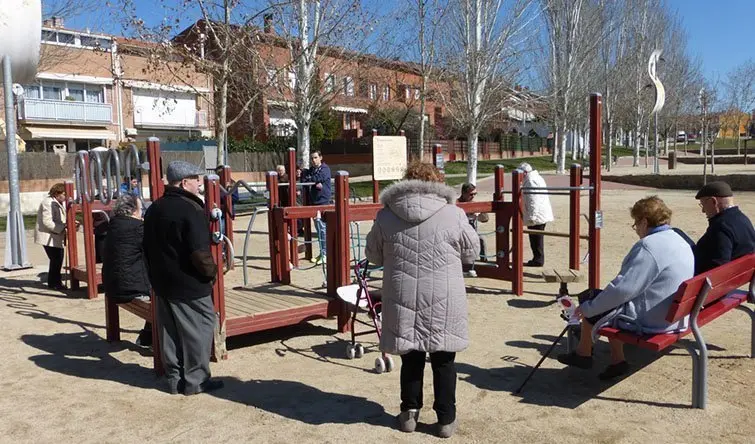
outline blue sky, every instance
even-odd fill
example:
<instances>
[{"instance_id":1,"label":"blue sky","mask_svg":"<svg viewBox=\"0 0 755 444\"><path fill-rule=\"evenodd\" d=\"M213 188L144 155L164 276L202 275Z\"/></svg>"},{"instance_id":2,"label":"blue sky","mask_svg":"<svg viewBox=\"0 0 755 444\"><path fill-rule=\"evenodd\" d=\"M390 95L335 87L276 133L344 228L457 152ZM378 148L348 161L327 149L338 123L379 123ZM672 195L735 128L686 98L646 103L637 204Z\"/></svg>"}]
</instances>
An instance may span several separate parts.
<instances>
[{"instance_id":1,"label":"blue sky","mask_svg":"<svg viewBox=\"0 0 755 444\"><path fill-rule=\"evenodd\" d=\"M673 9L677 10L689 37L688 48L691 57L699 56L702 61L705 77L710 80L724 80L726 73L748 58L755 58L755 0L667 0ZM121 24L113 15L103 2L98 10L92 11L75 18L68 19L67 26L78 29L89 28L94 31L99 31L118 35L123 33ZM139 15L154 23L161 20L174 18L170 12L165 10L162 6L179 3L183 0L134 0Z\"/></svg>"},{"instance_id":2,"label":"blue sky","mask_svg":"<svg viewBox=\"0 0 755 444\"><path fill-rule=\"evenodd\" d=\"M702 61L705 77L710 80L724 80L726 73L749 58L755 59L755 0L669 0L670 5L677 9L689 36L688 44L690 55L694 56L699 55Z\"/></svg>"}]
</instances>

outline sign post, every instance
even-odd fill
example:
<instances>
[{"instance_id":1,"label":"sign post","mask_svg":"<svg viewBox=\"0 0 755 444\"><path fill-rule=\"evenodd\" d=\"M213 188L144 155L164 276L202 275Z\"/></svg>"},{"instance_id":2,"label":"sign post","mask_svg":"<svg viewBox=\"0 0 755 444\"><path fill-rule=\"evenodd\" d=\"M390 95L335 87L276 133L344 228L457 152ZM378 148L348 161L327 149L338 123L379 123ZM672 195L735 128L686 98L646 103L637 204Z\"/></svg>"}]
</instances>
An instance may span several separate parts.
<instances>
[{"instance_id":1,"label":"sign post","mask_svg":"<svg viewBox=\"0 0 755 444\"><path fill-rule=\"evenodd\" d=\"M375 181L386 180L399 180L403 178L405 174L407 166L406 149L407 151L407 139L403 136L373 136L373 178Z\"/></svg>"}]
</instances>

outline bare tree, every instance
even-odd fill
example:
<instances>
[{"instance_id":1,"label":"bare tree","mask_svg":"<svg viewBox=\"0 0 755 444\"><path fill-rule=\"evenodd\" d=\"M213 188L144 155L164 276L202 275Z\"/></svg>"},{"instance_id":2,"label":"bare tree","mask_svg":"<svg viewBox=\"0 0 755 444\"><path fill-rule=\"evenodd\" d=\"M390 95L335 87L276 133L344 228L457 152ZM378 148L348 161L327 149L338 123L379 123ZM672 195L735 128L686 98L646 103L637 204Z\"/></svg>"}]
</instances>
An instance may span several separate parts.
<instances>
[{"instance_id":1,"label":"bare tree","mask_svg":"<svg viewBox=\"0 0 755 444\"><path fill-rule=\"evenodd\" d=\"M289 81L278 82L279 92L284 96L292 97L293 101L285 100L281 103L292 115L297 127L297 147L303 166L308 168L310 159L310 128L314 115L326 106L339 94L352 97L356 92L355 79L356 64L361 56L359 52L366 47L366 39L374 29L374 23L358 0L298 0L292 2L269 5L274 12L276 30L281 32L282 41L288 51L288 58L285 65L290 66Z\"/></svg>"},{"instance_id":2,"label":"bare tree","mask_svg":"<svg viewBox=\"0 0 755 444\"><path fill-rule=\"evenodd\" d=\"M175 5L165 0L163 6L176 19L151 26L137 14L133 0L127 0L123 7L126 17L126 28L139 38L156 44L142 51L150 62L149 69L155 72L169 72L171 81L193 88L195 93L214 103L218 163L224 164L229 128L246 115L264 87L264 78L260 76L259 31L252 24L264 14L266 10L257 10L237 0L198 0L191 4L185 2ZM212 77L214 89L209 93L196 87L195 73L203 73ZM200 20L196 20L195 7L200 8Z\"/></svg>"},{"instance_id":3,"label":"bare tree","mask_svg":"<svg viewBox=\"0 0 755 444\"><path fill-rule=\"evenodd\" d=\"M741 133L739 129L742 125L746 124L749 118L749 114L755 107L755 60L749 59L738 66L728 73L725 85L727 92L727 100L729 108L734 114L733 125L736 129L737 137L737 154L741 154Z\"/></svg>"},{"instance_id":4,"label":"bare tree","mask_svg":"<svg viewBox=\"0 0 755 444\"><path fill-rule=\"evenodd\" d=\"M528 41L527 26L533 19L530 9L531 2L527 0L517 0L503 7L503 0L454 0L449 6L451 11L445 50L445 55L448 61L448 74L449 89L444 98L449 104L449 112L459 125L466 130L469 150L467 166L467 181L474 184L477 176L478 141L481 130L491 119L504 112L506 99L510 94L524 42Z\"/></svg>"},{"instance_id":5,"label":"bare tree","mask_svg":"<svg viewBox=\"0 0 755 444\"><path fill-rule=\"evenodd\" d=\"M554 160L557 164L557 174L565 174L566 144L566 131L577 126L573 109L573 101L586 96L586 91L577 87L577 74L582 72L583 68L593 61L598 44L602 39L602 29L598 26L591 26L597 22L595 14L598 10L583 0L541 0L548 37L548 80L556 139L553 156ZM590 82L582 82L583 89Z\"/></svg>"},{"instance_id":6,"label":"bare tree","mask_svg":"<svg viewBox=\"0 0 755 444\"><path fill-rule=\"evenodd\" d=\"M425 115L428 92L428 83L431 77L435 75L436 67L436 44L440 28L443 23L447 9L447 0L407 0L416 16L417 33L407 33L413 41L416 37L416 45L411 45L416 48L421 80L419 95L419 127L418 156L419 160L423 161L426 123Z\"/></svg>"}]
</instances>

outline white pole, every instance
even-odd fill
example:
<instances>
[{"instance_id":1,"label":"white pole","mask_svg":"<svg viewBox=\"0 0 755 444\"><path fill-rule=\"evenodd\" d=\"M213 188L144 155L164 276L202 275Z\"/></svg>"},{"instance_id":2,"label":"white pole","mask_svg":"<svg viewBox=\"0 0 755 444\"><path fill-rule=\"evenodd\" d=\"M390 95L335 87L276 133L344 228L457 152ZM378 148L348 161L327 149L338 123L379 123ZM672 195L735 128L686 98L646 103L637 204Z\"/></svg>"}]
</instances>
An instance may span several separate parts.
<instances>
[{"instance_id":1,"label":"white pole","mask_svg":"<svg viewBox=\"0 0 755 444\"><path fill-rule=\"evenodd\" d=\"M6 144L8 161L9 197L9 211L7 216L6 239L6 249L4 270L8 271L31 267L26 258L26 241L24 224L20 208L20 199L16 137L16 126L10 56L6 55L3 58L3 79L5 102L6 134Z\"/></svg>"}]
</instances>

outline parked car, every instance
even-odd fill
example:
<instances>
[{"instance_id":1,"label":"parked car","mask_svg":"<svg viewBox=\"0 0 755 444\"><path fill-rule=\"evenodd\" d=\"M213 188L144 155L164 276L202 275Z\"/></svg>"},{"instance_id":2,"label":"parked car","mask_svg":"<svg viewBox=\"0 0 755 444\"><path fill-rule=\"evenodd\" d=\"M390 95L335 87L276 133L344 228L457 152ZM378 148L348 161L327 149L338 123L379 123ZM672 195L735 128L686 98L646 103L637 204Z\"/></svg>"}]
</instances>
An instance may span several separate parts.
<instances>
[{"instance_id":1,"label":"parked car","mask_svg":"<svg viewBox=\"0 0 755 444\"><path fill-rule=\"evenodd\" d=\"M683 131L679 131L677 134L677 142L681 142L683 143L687 142L687 136L685 132Z\"/></svg>"}]
</instances>

